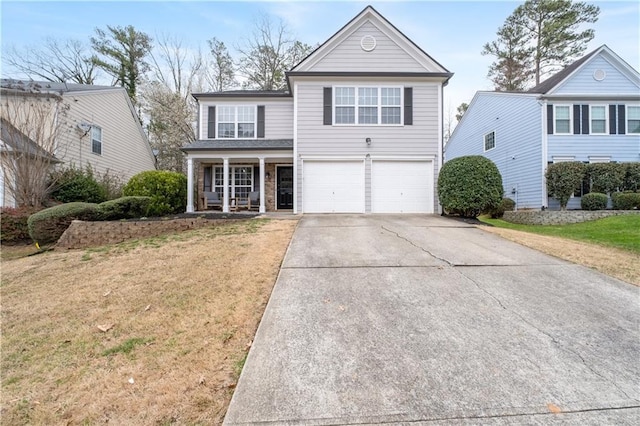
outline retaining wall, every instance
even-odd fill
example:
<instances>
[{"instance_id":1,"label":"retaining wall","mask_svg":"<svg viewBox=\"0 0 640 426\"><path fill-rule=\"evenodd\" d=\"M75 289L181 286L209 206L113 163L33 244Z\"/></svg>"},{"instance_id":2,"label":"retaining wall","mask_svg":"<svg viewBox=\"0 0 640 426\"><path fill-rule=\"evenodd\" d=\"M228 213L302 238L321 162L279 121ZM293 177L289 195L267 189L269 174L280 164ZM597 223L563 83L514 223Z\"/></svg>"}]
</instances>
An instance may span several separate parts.
<instances>
[{"instance_id":1,"label":"retaining wall","mask_svg":"<svg viewBox=\"0 0 640 426\"><path fill-rule=\"evenodd\" d=\"M557 225L573 223L579 223L587 221L595 220L611 216L631 214L640 214L640 210L606 210L588 211L582 210L554 211L546 210L544 211L508 211L504 213L503 220L513 223L531 225Z\"/></svg>"}]
</instances>

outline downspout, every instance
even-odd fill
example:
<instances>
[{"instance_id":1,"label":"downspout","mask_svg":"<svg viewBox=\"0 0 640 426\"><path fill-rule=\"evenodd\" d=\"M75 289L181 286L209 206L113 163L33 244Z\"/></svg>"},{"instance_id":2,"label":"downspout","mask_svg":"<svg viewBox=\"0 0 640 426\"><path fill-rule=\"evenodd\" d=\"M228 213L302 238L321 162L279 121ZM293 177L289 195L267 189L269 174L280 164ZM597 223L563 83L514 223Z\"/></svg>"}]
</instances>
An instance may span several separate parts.
<instances>
[{"instance_id":1,"label":"downspout","mask_svg":"<svg viewBox=\"0 0 640 426\"><path fill-rule=\"evenodd\" d=\"M293 109L294 107L293 116L293 214L297 214L298 212L298 147L297 149L298 141L298 103L297 98L298 86L298 82L294 81L292 96L293 96Z\"/></svg>"},{"instance_id":2,"label":"downspout","mask_svg":"<svg viewBox=\"0 0 640 426\"><path fill-rule=\"evenodd\" d=\"M541 205L544 209L548 208L548 199L545 174L546 173L548 153L548 136L546 127L547 125L547 100L545 99L539 98L538 102L541 106L541 149L542 153L541 166Z\"/></svg>"},{"instance_id":3,"label":"downspout","mask_svg":"<svg viewBox=\"0 0 640 426\"><path fill-rule=\"evenodd\" d=\"M442 167L444 162L443 151L444 144L443 131L444 124L443 121L443 91L444 83L440 83L438 86L439 96L439 104L438 109L439 113L438 132L439 144L438 161L438 169L434 169L435 176L433 181L435 186L437 182L439 171ZM442 207L437 196L437 191L434 186L433 191L433 195L437 200L437 213L442 215Z\"/></svg>"}]
</instances>

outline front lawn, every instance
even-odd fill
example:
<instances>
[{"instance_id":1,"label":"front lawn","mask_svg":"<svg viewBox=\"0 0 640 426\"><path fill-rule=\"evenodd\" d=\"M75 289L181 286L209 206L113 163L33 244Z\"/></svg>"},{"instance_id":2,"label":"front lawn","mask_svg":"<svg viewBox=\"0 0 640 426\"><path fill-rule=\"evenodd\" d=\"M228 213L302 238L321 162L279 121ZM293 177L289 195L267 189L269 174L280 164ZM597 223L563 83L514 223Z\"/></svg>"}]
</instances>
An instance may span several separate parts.
<instances>
[{"instance_id":1,"label":"front lawn","mask_svg":"<svg viewBox=\"0 0 640 426\"><path fill-rule=\"evenodd\" d=\"M499 219L492 219L488 217L479 217L481 221L498 227L539 234L564 238L581 241L628 250L640 254L640 215L624 215L610 217L598 220L574 224L560 225L525 225L515 224Z\"/></svg>"}]
</instances>

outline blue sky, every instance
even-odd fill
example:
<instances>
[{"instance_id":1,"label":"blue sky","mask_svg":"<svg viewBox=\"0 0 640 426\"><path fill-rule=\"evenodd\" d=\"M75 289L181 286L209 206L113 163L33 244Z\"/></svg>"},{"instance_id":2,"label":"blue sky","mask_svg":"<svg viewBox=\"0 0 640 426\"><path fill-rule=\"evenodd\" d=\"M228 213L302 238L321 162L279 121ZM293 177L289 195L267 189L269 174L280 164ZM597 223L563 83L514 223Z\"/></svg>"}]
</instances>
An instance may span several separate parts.
<instances>
[{"instance_id":1,"label":"blue sky","mask_svg":"<svg viewBox=\"0 0 640 426\"><path fill-rule=\"evenodd\" d=\"M455 74L445 89L445 109L454 110L456 106L471 99L476 90L489 90L493 87L485 75L492 59L480 54L483 44L494 39L496 30L520 2L506 1L323 1L319 2L297 1L256 2L242 1L229 2L217 1L118 1L100 2L76 1L56 2L12 1L0 0L2 51L12 45L18 47L37 44L47 36L63 39L74 38L87 41L97 27L103 28L107 25L132 25L154 37L164 34L174 35L183 39L191 48L204 47L207 40L215 36L231 47L240 43L249 33L256 18L262 13L283 19L296 38L311 45L325 41L366 6L370 4L430 55ZM636 69L640 69L640 1L590 1L601 8L600 20L594 25L596 36L588 46L589 51L605 43ZM4 66L1 74L7 75Z\"/></svg>"}]
</instances>

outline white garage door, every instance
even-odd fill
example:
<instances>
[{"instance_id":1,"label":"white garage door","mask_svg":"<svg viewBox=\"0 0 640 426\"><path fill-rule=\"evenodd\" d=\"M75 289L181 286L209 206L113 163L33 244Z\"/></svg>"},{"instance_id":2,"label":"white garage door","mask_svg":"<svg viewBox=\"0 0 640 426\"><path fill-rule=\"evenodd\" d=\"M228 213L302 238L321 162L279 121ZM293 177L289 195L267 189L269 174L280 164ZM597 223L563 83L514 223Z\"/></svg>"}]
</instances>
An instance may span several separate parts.
<instances>
[{"instance_id":1,"label":"white garage door","mask_svg":"<svg viewBox=\"0 0 640 426\"><path fill-rule=\"evenodd\" d=\"M364 178L363 161L305 161L303 165L303 212L308 213L364 213Z\"/></svg>"},{"instance_id":2,"label":"white garage door","mask_svg":"<svg viewBox=\"0 0 640 426\"><path fill-rule=\"evenodd\" d=\"M372 212L377 213L433 213L433 161L384 161L378 160L372 162Z\"/></svg>"}]
</instances>

